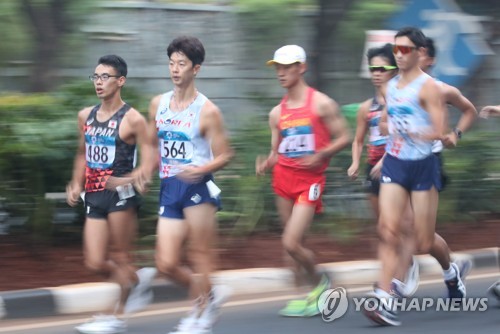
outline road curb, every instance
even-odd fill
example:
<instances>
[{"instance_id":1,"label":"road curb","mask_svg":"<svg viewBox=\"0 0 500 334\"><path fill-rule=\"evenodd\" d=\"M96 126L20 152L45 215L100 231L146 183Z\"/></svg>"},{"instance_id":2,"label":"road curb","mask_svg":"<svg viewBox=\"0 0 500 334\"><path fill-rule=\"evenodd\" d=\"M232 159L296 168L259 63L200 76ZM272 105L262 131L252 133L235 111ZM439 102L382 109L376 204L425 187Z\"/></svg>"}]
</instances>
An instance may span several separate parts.
<instances>
[{"instance_id":1,"label":"road curb","mask_svg":"<svg viewBox=\"0 0 500 334\"><path fill-rule=\"evenodd\" d=\"M85 283L48 288L4 292L0 292L0 318L15 319L87 312L101 312L115 304L119 294L119 286L113 283ZM285 290L293 287L293 276L289 270L281 268L255 268L251 269L221 271L214 273L213 278L214 284L224 284L230 286L236 295L268 291L273 292ZM365 260L335 263L324 263L319 265L323 270L330 274L336 286L373 283L376 279L381 266L377 260ZM499 268L499 247L458 252L451 255L453 259L468 258L472 260L475 268ZM186 290L170 282L163 280L156 280L153 285L154 303L186 299L188 294ZM417 256L422 276L437 274L441 273L441 269L436 260L428 255Z\"/></svg>"}]
</instances>

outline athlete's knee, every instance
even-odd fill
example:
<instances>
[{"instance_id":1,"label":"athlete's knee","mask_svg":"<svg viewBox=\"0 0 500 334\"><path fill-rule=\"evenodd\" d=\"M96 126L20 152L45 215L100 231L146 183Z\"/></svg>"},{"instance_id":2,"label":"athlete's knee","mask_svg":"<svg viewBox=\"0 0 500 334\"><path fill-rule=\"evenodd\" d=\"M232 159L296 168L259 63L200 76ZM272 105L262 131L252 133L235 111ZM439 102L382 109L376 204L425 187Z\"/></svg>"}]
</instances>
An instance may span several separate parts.
<instances>
[{"instance_id":1,"label":"athlete's knee","mask_svg":"<svg viewBox=\"0 0 500 334\"><path fill-rule=\"evenodd\" d=\"M178 269L179 265L179 261L176 259L159 256L156 256L155 260L158 271L166 275L170 275L172 274Z\"/></svg>"},{"instance_id":2,"label":"athlete's knee","mask_svg":"<svg viewBox=\"0 0 500 334\"><path fill-rule=\"evenodd\" d=\"M299 252L301 248L301 244L299 240L297 238L286 235L282 235L282 243L285 250L291 255L295 254Z\"/></svg>"},{"instance_id":3,"label":"athlete's knee","mask_svg":"<svg viewBox=\"0 0 500 334\"><path fill-rule=\"evenodd\" d=\"M431 234L419 237L418 242L418 249L419 253L424 254L432 253L431 252L434 246L434 234Z\"/></svg>"},{"instance_id":4,"label":"athlete's knee","mask_svg":"<svg viewBox=\"0 0 500 334\"><path fill-rule=\"evenodd\" d=\"M400 243L400 230L396 227L393 225L385 223L383 220L380 220L378 225L377 226L377 230L378 236L381 241L385 243L397 245Z\"/></svg>"}]
</instances>

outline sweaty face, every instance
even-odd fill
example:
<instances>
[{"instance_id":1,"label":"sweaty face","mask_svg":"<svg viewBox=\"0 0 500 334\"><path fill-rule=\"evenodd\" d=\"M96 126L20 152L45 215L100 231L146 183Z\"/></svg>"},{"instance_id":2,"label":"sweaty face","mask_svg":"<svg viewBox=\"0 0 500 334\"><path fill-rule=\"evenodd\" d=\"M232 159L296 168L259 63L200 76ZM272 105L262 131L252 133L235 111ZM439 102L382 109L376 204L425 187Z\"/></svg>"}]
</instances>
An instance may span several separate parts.
<instances>
[{"instance_id":1,"label":"sweaty face","mask_svg":"<svg viewBox=\"0 0 500 334\"><path fill-rule=\"evenodd\" d=\"M193 63L187 56L182 53L178 52L171 53L169 64L169 69L172 82L177 86L183 86L188 84L193 81L195 76L199 70L200 65L195 65L193 68Z\"/></svg>"}]
</instances>

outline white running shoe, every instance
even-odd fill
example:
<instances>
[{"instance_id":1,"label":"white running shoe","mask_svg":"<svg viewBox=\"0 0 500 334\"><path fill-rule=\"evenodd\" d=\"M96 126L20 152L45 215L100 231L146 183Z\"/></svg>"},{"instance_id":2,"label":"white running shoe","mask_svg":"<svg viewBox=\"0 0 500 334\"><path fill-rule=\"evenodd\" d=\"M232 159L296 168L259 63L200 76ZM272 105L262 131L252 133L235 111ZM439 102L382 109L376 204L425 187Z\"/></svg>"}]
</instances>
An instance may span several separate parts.
<instances>
[{"instance_id":1,"label":"white running shoe","mask_svg":"<svg viewBox=\"0 0 500 334\"><path fill-rule=\"evenodd\" d=\"M499 280L496 282L488 289L489 293L490 293L494 296L500 301L500 280Z\"/></svg>"},{"instance_id":2,"label":"white running shoe","mask_svg":"<svg viewBox=\"0 0 500 334\"><path fill-rule=\"evenodd\" d=\"M465 283L466 276L468 275L471 270L473 265L471 260L468 258L459 258L454 261L454 262L457 266L459 270L460 274L460 277L463 283Z\"/></svg>"},{"instance_id":3,"label":"white running shoe","mask_svg":"<svg viewBox=\"0 0 500 334\"><path fill-rule=\"evenodd\" d=\"M396 298L401 299L406 297L405 293L406 287L405 288L405 283L400 281L399 279L393 278L391 282L391 289L389 293L392 296Z\"/></svg>"},{"instance_id":4,"label":"white running shoe","mask_svg":"<svg viewBox=\"0 0 500 334\"><path fill-rule=\"evenodd\" d=\"M417 259L414 257L412 257L412 263L407 272L405 279L404 286L404 290L402 291L405 297L410 297L414 295L419 285L419 265Z\"/></svg>"},{"instance_id":5,"label":"white running shoe","mask_svg":"<svg viewBox=\"0 0 500 334\"><path fill-rule=\"evenodd\" d=\"M466 296L466 289L465 285L462 280L462 275L459 268L456 263L452 262L450 266L451 267L453 268L456 274L455 278L449 280L445 280L445 283L448 289L448 297L451 299L463 300Z\"/></svg>"},{"instance_id":6,"label":"white running shoe","mask_svg":"<svg viewBox=\"0 0 500 334\"><path fill-rule=\"evenodd\" d=\"M127 328L125 321L119 319L112 315L96 315L90 321L75 327L75 330L83 334L116 334L125 332Z\"/></svg>"},{"instance_id":7,"label":"white running shoe","mask_svg":"<svg viewBox=\"0 0 500 334\"><path fill-rule=\"evenodd\" d=\"M181 319L173 331L172 331L167 334L190 334L195 333L199 316L200 316L200 300L196 300L194 306L185 317Z\"/></svg>"},{"instance_id":8,"label":"white running shoe","mask_svg":"<svg viewBox=\"0 0 500 334\"><path fill-rule=\"evenodd\" d=\"M211 333L211 329L218 319L222 305L227 301L232 294L232 290L229 286L225 285L218 285L212 287L209 297L208 301L204 309L197 322L197 329L196 333L203 334L207 334Z\"/></svg>"},{"instance_id":9,"label":"white running shoe","mask_svg":"<svg viewBox=\"0 0 500 334\"><path fill-rule=\"evenodd\" d=\"M124 307L124 313L127 314L138 312L146 308L153 300L153 293L151 287L153 281L157 273L156 268L147 267L139 269L136 273L138 278L138 282L131 290Z\"/></svg>"},{"instance_id":10,"label":"white running shoe","mask_svg":"<svg viewBox=\"0 0 500 334\"><path fill-rule=\"evenodd\" d=\"M403 282L395 278L392 279L391 288L391 294L397 298L410 297L414 295L419 285L419 265L415 257L412 258L412 263L409 267L405 276L405 281Z\"/></svg>"}]
</instances>

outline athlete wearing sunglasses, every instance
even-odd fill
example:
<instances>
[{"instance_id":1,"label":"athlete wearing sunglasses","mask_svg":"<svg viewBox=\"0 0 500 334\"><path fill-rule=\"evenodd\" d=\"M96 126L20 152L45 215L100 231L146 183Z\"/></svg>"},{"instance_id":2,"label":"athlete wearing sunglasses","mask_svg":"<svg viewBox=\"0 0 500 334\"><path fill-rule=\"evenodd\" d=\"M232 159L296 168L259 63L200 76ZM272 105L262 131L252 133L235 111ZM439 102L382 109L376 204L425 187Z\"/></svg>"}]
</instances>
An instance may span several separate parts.
<instances>
[{"instance_id":1,"label":"athlete wearing sunglasses","mask_svg":"<svg viewBox=\"0 0 500 334\"><path fill-rule=\"evenodd\" d=\"M352 146L352 162L347 172L348 176L353 180L358 178L362 155L366 137L369 137L366 146L367 151L365 189L368 194L369 200L376 218L379 216L379 209L380 172L382 164L382 159L385 153L385 148L387 137L381 133L379 126L381 115L385 105L385 100L382 94L382 87L397 74L397 68L391 44L387 44L382 47L368 49L367 58L371 75L371 81L375 89L374 96L368 99L360 105L357 114L356 131Z\"/></svg>"},{"instance_id":2,"label":"athlete wearing sunglasses","mask_svg":"<svg viewBox=\"0 0 500 334\"><path fill-rule=\"evenodd\" d=\"M382 307L374 309L369 304L365 305L365 315L376 323L396 326L401 324L396 310L383 307L383 305L393 305L388 300L394 298L390 293L392 279L400 262L399 251L402 247L403 229L402 222L405 211L411 201L414 216L413 223L413 232L421 253L429 253L434 241L435 219L428 219L435 216L436 207L430 202L440 185L437 161L432 153L433 139L442 140L445 110L439 88L435 80L419 68L419 57L425 50L425 36L418 28L408 27L400 30L395 36L393 51L399 71L398 75L387 83L382 92L385 97L386 109L380 122L380 128L389 130L382 166L379 200L380 213L378 230L380 235L379 254L382 269L374 292Z\"/></svg>"},{"instance_id":3,"label":"athlete wearing sunglasses","mask_svg":"<svg viewBox=\"0 0 500 334\"><path fill-rule=\"evenodd\" d=\"M408 54L413 51L417 49L415 46L397 45L393 45L393 53L396 54L399 52L404 55Z\"/></svg>"},{"instance_id":4,"label":"athlete wearing sunglasses","mask_svg":"<svg viewBox=\"0 0 500 334\"><path fill-rule=\"evenodd\" d=\"M458 88L449 85L436 79L441 91L444 100L447 104L451 105L461 112L461 116L456 126L453 130L448 132L443 141L438 140L434 141L432 151L435 155L439 163L440 172L441 178L442 190L447 182L447 177L443 170L442 154L443 146L450 147L455 147L462 134L471 127L477 116L477 112L473 104L462 94ZM432 247L430 253L438 262L441 266L443 271L443 277L448 290L448 294L449 298L458 299L465 298L466 288L465 290L464 280L472 266L472 262L467 259L458 258L451 262L450 250L446 242L437 232L434 236L434 242ZM404 247L400 251L402 262L399 267L400 271L398 277L405 281L393 280L393 289L405 297L410 297L415 291L418 284L418 275L411 275L411 269L415 266L410 266L411 258L415 250L415 241L411 233L407 233L408 237L403 242ZM430 74L431 69L435 62L436 50L434 45L434 41L430 38L426 36L426 45L424 54L419 59L419 67L425 72ZM437 208L439 202L438 196L431 200ZM407 268L410 268L409 274L404 275Z\"/></svg>"},{"instance_id":5,"label":"athlete wearing sunglasses","mask_svg":"<svg viewBox=\"0 0 500 334\"><path fill-rule=\"evenodd\" d=\"M374 72L379 71L383 73L397 69L397 66L387 65L380 66L376 65L373 65L369 66L369 71L373 73Z\"/></svg>"}]
</instances>

